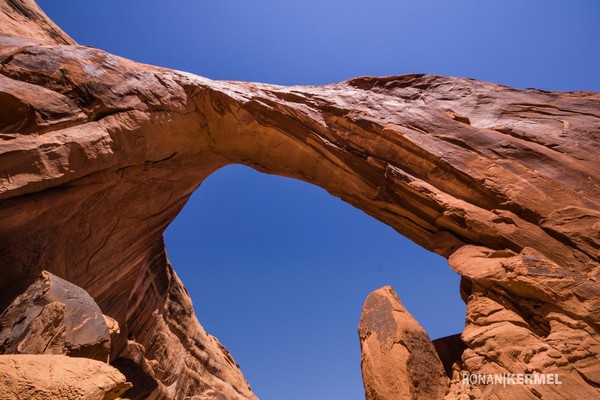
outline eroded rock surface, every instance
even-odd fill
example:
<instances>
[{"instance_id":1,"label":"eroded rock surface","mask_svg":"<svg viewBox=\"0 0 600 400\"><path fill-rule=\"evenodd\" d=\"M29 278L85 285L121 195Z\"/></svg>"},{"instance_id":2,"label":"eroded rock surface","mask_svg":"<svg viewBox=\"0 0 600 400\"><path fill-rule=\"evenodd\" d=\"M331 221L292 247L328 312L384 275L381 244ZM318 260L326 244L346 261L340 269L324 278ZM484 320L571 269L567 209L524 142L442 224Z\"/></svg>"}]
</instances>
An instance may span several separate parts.
<instances>
[{"instance_id":1,"label":"eroded rock surface","mask_svg":"<svg viewBox=\"0 0 600 400\"><path fill-rule=\"evenodd\" d=\"M75 357L83 357L108 362L111 345L110 332L106 322L106 318L89 294L80 288L44 270L37 280L0 315L0 354L63 354Z\"/></svg>"},{"instance_id":2,"label":"eroded rock surface","mask_svg":"<svg viewBox=\"0 0 600 400\"><path fill-rule=\"evenodd\" d=\"M0 25L0 309L7 306L30 285L44 267L89 292L104 313L117 320L120 331L115 344L115 357L127 356L157 385L154 394L163 398L208 398L251 399L255 397L229 352L199 326L187 293L167 260L161 233L205 178L226 164L241 163L265 172L310 181L378 219L424 247L451 259L450 265L463 275L462 295L468 303L467 329L462 336L468 347L455 371L510 370L556 367L569 372L569 388L597 396L598 321L597 306L600 236L600 95L592 93L558 93L516 89L472 80L425 75L378 78L365 77L322 87L288 87L240 82L219 82L176 71L139 64L98 50L77 45L44 17L29 0L1 0L0 21L16 21ZM522 387L494 394L498 399L538 398L532 389ZM550 272L539 272L515 260L536 256ZM521 346L509 355L502 349L512 343ZM492 388L468 388L474 396ZM479 266L484 260L490 276L482 275Z\"/></svg>"},{"instance_id":3,"label":"eroded rock surface","mask_svg":"<svg viewBox=\"0 0 600 400\"><path fill-rule=\"evenodd\" d=\"M392 288L388 286L371 293L366 299L358 328L362 355L361 367L367 400L431 400L442 399L448 391L449 382L440 359L428 335L410 313L408 313Z\"/></svg>"},{"instance_id":4,"label":"eroded rock surface","mask_svg":"<svg viewBox=\"0 0 600 400\"><path fill-rule=\"evenodd\" d=\"M103 362L84 358L78 358L56 355L0 355L0 400L109 400L116 399L132 386L126 381L124 376L116 369Z\"/></svg>"},{"instance_id":5,"label":"eroded rock surface","mask_svg":"<svg viewBox=\"0 0 600 400\"><path fill-rule=\"evenodd\" d=\"M450 256L449 265L469 281L466 326L461 338L468 347L464 352L453 377L455 389L476 398L497 397L557 399L594 398L599 397L600 377L600 344L598 340L598 325L600 321L600 291L597 283L584 280L578 275L562 268L531 248L525 248L519 254L508 251L493 251L484 247L465 246ZM484 375L489 374L556 374L562 384L530 385L513 385L506 387L499 385L463 385L461 378L463 373Z\"/></svg>"}]
</instances>

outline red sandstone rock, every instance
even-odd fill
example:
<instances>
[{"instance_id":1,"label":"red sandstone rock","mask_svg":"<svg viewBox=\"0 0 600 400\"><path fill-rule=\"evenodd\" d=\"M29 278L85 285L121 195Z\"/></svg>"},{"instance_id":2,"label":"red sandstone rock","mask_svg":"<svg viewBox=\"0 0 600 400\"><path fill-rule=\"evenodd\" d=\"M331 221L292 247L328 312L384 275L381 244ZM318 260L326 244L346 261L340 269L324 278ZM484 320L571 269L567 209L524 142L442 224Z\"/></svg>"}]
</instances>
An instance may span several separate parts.
<instances>
[{"instance_id":1,"label":"red sandstone rock","mask_svg":"<svg viewBox=\"0 0 600 400\"><path fill-rule=\"evenodd\" d=\"M470 281L467 306L467 322L461 338L469 348L463 354L454 377L453 390L479 398L493 395L501 399L510 397L525 398L533 396L545 399L596 398L599 394L597 389L600 385L600 347L597 330L600 314L600 289L596 282L581 279L579 275L565 270L532 249L526 247L518 254L508 251L493 251L483 247L465 246L450 256L450 266ZM460 380L462 373L481 374L557 374L562 384L527 386L512 385L507 387L500 385L464 385Z\"/></svg>"},{"instance_id":2,"label":"red sandstone rock","mask_svg":"<svg viewBox=\"0 0 600 400\"><path fill-rule=\"evenodd\" d=\"M111 400L119 398L131 385L125 381L125 377L116 369L102 362L84 358L75 358L57 355L0 355L0 400Z\"/></svg>"},{"instance_id":3,"label":"red sandstone rock","mask_svg":"<svg viewBox=\"0 0 600 400\"><path fill-rule=\"evenodd\" d=\"M46 16L33 0L3 0L0 4L0 25L3 33L12 36L13 46L28 41L25 39L33 39L36 43L51 44L75 44L75 42L50 20Z\"/></svg>"},{"instance_id":4,"label":"red sandstone rock","mask_svg":"<svg viewBox=\"0 0 600 400\"><path fill-rule=\"evenodd\" d=\"M598 296L600 232L600 94L590 93L558 93L516 89L472 80L425 75L380 78L365 77L322 87L285 87L253 83L213 81L193 75L140 64L77 44L47 20L29 0L4 0L0 2L0 296L0 310L9 305L46 268L89 292L104 313L116 319L121 331L114 346L116 358L126 355L156 385L157 396L244 399L255 398L234 360L197 322L188 295L167 260L161 234L199 184L216 169L234 163L314 183L385 223L422 246L451 259L449 264L463 276L462 293L468 304L467 327L461 336L468 347L453 370L469 372L492 371L522 372L553 367L568 375L562 388L548 385L541 389L521 386L500 390L492 386L464 388L453 381L448 397L472 396L502 399L566 398L580 392L589 398L598 397Z\"/></svg>"},{"instance_id":5,"label":"red sandstone rock","mask_svg":"<svg viewBox=\"0 0 600 400\"><path fill-rule=\"evenodd\" d=\"M405 309L392 288L388 286L369 294L365 302L359 327L359 333L362 356L361 367L367 400L434 400L443 398L448 390L449 382L437 353L427 334L415 319Z\"/></svg>"},{"instance_id":6,"label":"red sandstone rock","mask_svg":"<svg viewBox=\"0 0 600 400\"><path fill-rule=\"evenodd\" d=\"M64 354L76 357L83 357L108 362L111 339L109 329L105 321L105 317L93 299L82 289L44 270L38 279L0 315L0 354Z\"/></svg>"}]
</instances>

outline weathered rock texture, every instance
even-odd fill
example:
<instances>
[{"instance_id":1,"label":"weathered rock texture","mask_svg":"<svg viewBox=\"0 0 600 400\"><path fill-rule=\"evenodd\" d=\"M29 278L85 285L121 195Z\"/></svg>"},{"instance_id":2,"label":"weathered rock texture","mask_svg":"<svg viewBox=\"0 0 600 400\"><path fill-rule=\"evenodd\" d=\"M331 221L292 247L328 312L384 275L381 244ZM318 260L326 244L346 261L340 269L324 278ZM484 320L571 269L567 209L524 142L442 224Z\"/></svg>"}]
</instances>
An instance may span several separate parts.
<instances>
[{"instance_id":1,"label":"weathered rock texture","mask_svg":"<svg viewBox=\"0 0 600 400\"><path fill-rule=\"evenodd\" d=\"M415 319L406 310L392 288L388 286L371 293L366 299L359 327L359 332L362 356L361 367L367 400L430 400L442 399L448 391L449 382L440 359L428 335Z\"/></svg>"},{"instance_id":2,"label":"weathered rock texture","mask_svg":"<svg viewBox=\"0 0 600 400\"><path fill-rule=\"evenodd\" d=\"M157 384L153 397L255 398L230 354L197 323L189 298L166 258L162 233L201 182L216 169L234 163L314 183L387 224L425 248L451 258L450 265L463 275L462 293L468 304L467 327L462 337L468 346L455 370L513 372L555 368L564 375L564 386L544 388L544 399L570 396L557 390L598 395L598 294L600 233L600 94L560 93L516 89L472 80L425 75L357 79L322 87L284 87L262 84L212 81L189 74L143 65L74 43L25 0L1 0L2 21L19 21L0 26L0 307L4 308L45 269L85 289L121 327L115 357L126 356ZM492 389L497 399L538 398L540 388L459 387L455 380L450 393L478 395Z\"/></svg>"},{"instance_id":3,"label":"weathered rock texture","mask_svg":"<svg viewBox=\"0 0 600 400\"><path fill-rule=\"evenodd\" d=\"M462 392L467 392L477 398L506 398L579 399L600 397L600 344L598 340L598 328L600 321L600 291L596 281L583 279L581 275L559 266L534 249L526 247L517 254L509 251L495 251L484 247L464 246L450 257L450 265L464 277L466 295L468 295L466 326L461 338L468 347L463 353L459 376L464 372L473 374L532 373L554 373L559 375L562 385L537 385L533 387L523 385L471 387L455 383Z\"/></svg>"},{"instance_id":4,"label":"weathered rock texture","mask_svg":"<svg viewBox=\"0 0 600 400\"><path fill-rule=\"evenodd\" d=\"M0 400L110 400L119 398L131 385L125 382L125 378L118 370L102 362L84 358L75 358L57 355L0 355Z\"/></svg>"},{"instance_id":5,"label":"weathered rock texture","mask_svg":"<svg viewBox=\"0 0 600 400\"><path fill-rule=\"evenodd\" d=\"M110 332L105 317L93 299L82 289L43 270L39 278L0 315L0 354L63 354L76 357L83 357L108 362L111 344Z\"/></svg>"}]
</instances>

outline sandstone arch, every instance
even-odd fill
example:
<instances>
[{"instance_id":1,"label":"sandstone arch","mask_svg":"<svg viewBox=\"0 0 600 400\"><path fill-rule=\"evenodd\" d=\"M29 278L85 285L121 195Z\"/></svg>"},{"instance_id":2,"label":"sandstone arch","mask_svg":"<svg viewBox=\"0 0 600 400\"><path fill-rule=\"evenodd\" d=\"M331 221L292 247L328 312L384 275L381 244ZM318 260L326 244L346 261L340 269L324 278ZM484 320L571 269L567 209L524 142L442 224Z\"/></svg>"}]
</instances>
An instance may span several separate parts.
<instances>
[{"instance_id":1,"label":"sandstone arch","mask_svg":"<svg viewBox=\"0 0 600 400\"><path fill-rule=\"evenodd\" d=\"M600 95L588 93L557 93L515 89L471 80L422 75L381 78L364 77L324 87L284 87L262 84L212 81L185 73L138 64L95 49L78 46L43 16L32 1L1 1L0 74L0 216L1 304L3 308L43 268L88 290L105 313L118 320L123 328L117 351L145 348L140 364L160 383L159 392L172 398L199 393L208 398L220 392L233 399L254 397L228 352L196 322L188 297L165 256L162 233L193 191L212 171L231 163L241 163L265 172L301 179L317 185L389 225L421 246L450 258L450 265L463 276L462 294L468 301L468 318L464 338L470 348L461 366L467 371L515 371L530 368L561 370L568 385L540 389L545 398L560 397L573 390L596 396L600 380L598 333L599 318L600 172ZM498 398L534 396L528 389L519 388ZM17 19L19 28L3 23ZM497 320L481 310L493 310Z\"/></svg>"}]
</instances>

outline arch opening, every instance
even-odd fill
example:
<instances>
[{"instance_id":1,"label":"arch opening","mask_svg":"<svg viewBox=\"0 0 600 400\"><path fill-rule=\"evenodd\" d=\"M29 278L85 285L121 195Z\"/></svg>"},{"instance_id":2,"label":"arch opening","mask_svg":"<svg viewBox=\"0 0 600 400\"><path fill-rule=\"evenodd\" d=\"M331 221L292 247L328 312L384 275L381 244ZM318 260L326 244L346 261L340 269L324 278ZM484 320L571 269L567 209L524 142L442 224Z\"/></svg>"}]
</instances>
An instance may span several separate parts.
<instances>
[{"instance_id":1,"label":"arch opening","mask_svg":"<svg viewBox=\"0 0 600 400\"><path fill-rule=\"evenodd\" d=\"M406 306L433 339L460 333L464 327L465 306L459 295L459 276L447 266L447 260L411 242L391 228L317 187L294 179L264 174L242 165L230 165L215 172L205 180L165 232L168 255L192 297L198 318L209 333L213 334L230 350L258 397L262 399L288 398L359 399L364 398L360 368L360 348L356 330L364 301L368 294L385 285L392 285Z\"/></svg>"}]
</instances>

